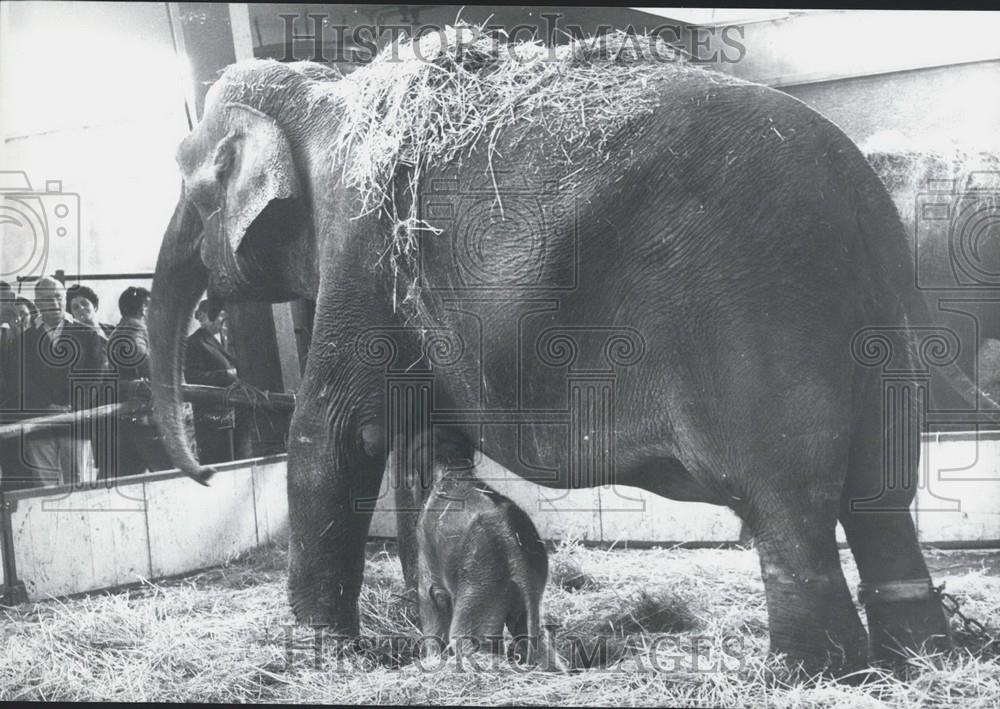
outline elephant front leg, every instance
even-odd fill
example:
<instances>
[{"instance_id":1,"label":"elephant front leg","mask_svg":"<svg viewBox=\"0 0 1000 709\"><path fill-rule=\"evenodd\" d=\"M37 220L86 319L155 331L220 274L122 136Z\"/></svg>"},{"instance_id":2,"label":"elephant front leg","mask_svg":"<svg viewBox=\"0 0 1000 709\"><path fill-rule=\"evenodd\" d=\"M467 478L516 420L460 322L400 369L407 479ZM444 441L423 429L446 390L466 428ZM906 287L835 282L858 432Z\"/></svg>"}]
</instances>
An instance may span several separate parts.
<instances>
[{"instance_id":1,"label":"elephant front leg","mask_svg":"<svg viewBox=\"0 0 1000 709\"><path fill-rule=\"evenodd\" d=\"M374 504L378 495L386 457L366 450L359 426L346 425L329 427L327 410L304 402L296 410L291 427L288 462L289 552L289 599L296 620L301 623L327 626L337 634L357 635L359 631L358 603L364 567L364 551Z\"/></svg>"}]
</instances>

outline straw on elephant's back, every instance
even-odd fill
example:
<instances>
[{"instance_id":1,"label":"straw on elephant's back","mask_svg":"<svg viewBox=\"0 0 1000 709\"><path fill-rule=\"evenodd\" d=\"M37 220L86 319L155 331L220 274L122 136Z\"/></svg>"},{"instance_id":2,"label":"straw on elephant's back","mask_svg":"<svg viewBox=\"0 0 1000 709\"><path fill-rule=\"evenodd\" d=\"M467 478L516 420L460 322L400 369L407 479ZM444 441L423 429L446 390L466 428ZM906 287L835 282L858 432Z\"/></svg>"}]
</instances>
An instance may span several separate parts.
<instances>
[{"instance_id":1,"label":"straw on elephant's back","mask_svg":"<svg viewBox=\"0 0 1000 709\"><path fill-rule=\"evenodd\" d=\"M501 132L525 120L545 130L562 149L556 152L569 166L584 161L592 165L610 159L604 146L630 122L654 111L659 96L652 86L667 73L692 70L678 68L688 57L658 38L617 32L599 38L579 39L561 47L548 47L537 41L504 44L474 26L463 25L386 48L373 62L338 81L318 83L311 88L317 98L334 98L342 124L330 160L342 167L344 183L359 192L364 214L381 210L393 227L387 254L395 279L413 260L421 230L436 233L440 230L418 218L416 198L425 168L450 164L475 147L487 149L491 166ZM408 168L409 205L397 205L393 183L401 168ZM714 81L728 83L736 80L706 72Z\"/></svg>"}]
</instances>

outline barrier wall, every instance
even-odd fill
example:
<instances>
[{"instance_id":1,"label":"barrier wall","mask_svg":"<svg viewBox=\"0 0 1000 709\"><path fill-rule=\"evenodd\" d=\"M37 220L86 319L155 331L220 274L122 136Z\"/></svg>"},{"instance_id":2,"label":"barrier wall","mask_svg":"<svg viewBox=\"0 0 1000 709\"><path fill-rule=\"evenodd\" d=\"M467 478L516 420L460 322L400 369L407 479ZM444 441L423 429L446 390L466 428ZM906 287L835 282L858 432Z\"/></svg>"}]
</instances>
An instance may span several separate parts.
<instances>
[{"instance_id":1,"label":"barrier wall","mask_svg":"<svg viewBox=\"0 0 1000 709\"><path fill-rule=\"evenodd\" d=\"M62 487L5 493L4 524L12 553L4 567L17 583L15 597L31 600L120 586L137 581L174 575L221 564L239 554L281 538L287 531L284 456L275 456L216 466L218 472L206 488L174 470L122 479L115 487Z\"/></svg>"},{"instance_id":2,"label":"barrier wall","mask_svg":"<svg viewBox=\"0 0 1000 709\"><path fill-rule=\"evenodd\" d=\"M101 589L189 572L220 564L255 547L287 539L286 457L276 456L220 465L209 487L200 486L174 470L124 479L114 488L59 488L5 493L0 544L0 591L6 586L8 602L39 599ZM476 473L527 511L545 539L575 538L591 542L698 543L737 542L741 523L728 509L702 504L670 501L631 487L620 486L568 491L552 490L523 481L484 456ZM913 508L920 541L932 544L962 546L1000 546L1000 432L930 434L923 439L921 482ZM371 537L392 538L396 533L390 478L386 475L370 529Z\"/></svg>"},{"instance_id":3,"label":"barrier wall","mask_svg":"<svg viewBox=\"0 0 1000 709\"><path fill-rule=\"evenodd\" d=\"M921 461L921 482L913 508L920 539L924 542L968 546L1000 546L1000 431L977 433L970 432L933 434L924 438Z\"/></svg>"},{"instance_id":4,"label":"barrier wall","mask_svg":"<svg viewBox=\"0 0 1000 709\"><path fill-rule=\"evenodd\" d=\"M737 542L741 524L729 509L705 504L671 501L632 487L620 486L569 491L551 490L522 480L484 456L476 474L528 511L544 539L574 538L605 543L625 541L659 543L694 542ZM971 546L1000 546L1000 431L924 434L922 441L920 482L912 509L922 543ZM380 505L372 519L371 536L395 537L395 518L390 512L389 480L383 480ZM838 527L838 541L845 542L843 531Z\"/></svg>"}]
</instances>

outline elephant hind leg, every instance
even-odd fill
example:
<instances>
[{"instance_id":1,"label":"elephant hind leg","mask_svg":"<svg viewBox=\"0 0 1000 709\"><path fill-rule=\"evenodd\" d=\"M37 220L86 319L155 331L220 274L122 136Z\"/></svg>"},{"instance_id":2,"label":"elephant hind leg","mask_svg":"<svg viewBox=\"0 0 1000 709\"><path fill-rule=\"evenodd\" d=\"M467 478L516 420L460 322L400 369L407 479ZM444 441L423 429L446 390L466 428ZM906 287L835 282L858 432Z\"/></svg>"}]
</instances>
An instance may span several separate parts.
<instances>
[{"instance_id":1,"label":"elephant hind leg","mask_svg":"<svg viewBox=\"0 0 1000 709\"><path fill-rule=\"evenodd\" d=\"M880 405L870 407L873 426L855 437L847 479L840 506L840 519L860 573L862 584L872 591L863 595L871 640L871 660L898 666L909 651L942 651L951 647L947 622L940 603L932 592L929 572L919 546L915 526L909 509L916 491L919 456L919 430L914 430L911 441L899 441L888 449L897 455L884 457Z\"/></svg>"},{"instance_id":2,"label":"elephant hind leg","mask_svg":"<svg viewBox=\"0 0 1000 709\"><path fill-rule=\"evenodd\" d=\"M947 622L940 602L932 590L932 581L918 546L916 532L909 512L893 514L849 511L845 509L841 517L847 538L859 570L863 586L872 590L861 597L865 605L870 635L871 660L899 666L910 651L923 652L947 651L951 646Z\"/></svg>"},{"instance_id":3,"label":"elephant hind leg","mask_svg":"<svg viewBox=\"0 0 1000 709\"><path fill-rule=\"evenodd\" d=\"M800 664L809 673L821 671L839 674L859 669L865 661L867 636L855 609L842 572L835 536L839 492L813 485L806 491L789 486L777 491L757 490L750 501L748 512L755 530L767 600L772 653L785 653L792 664Z\"/></svg>"}]
</instances>

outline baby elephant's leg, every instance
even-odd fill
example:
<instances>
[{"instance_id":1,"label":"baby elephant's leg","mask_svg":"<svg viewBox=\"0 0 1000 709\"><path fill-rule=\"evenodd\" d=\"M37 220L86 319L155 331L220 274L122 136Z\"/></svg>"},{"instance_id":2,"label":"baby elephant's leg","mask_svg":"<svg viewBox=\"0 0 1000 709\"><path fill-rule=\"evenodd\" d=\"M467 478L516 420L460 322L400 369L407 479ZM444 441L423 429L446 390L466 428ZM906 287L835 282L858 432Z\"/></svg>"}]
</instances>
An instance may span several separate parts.
<instances>
[{"instance_id":1,"label":"baby elephant's leg","mask_svg":"<svg viewBox=\"0 0 1000 709\"><path fill-rule=\"evenodd\" d=\"M535 657L532 647L528 615L522 603L517 603L512 613L507 616L506 623L513 640L508 649L508 656L511 660L521 663L530 663Z\"/></svg>"},{"instance_id":2,"label":"baby elephant's leg","mask_svg":"<svg viewBox=\"0 0 1000 709\"><path fill-rule=\"evenodd\" d=\"M540 661L541 625L541 602L546 577L533 577L531 567L519 560L517 577L522 583L514 585L513 592L512 612L506 620L514 640L510 652L521 663L534 664Z\"/></svg>"}]
</instances>

